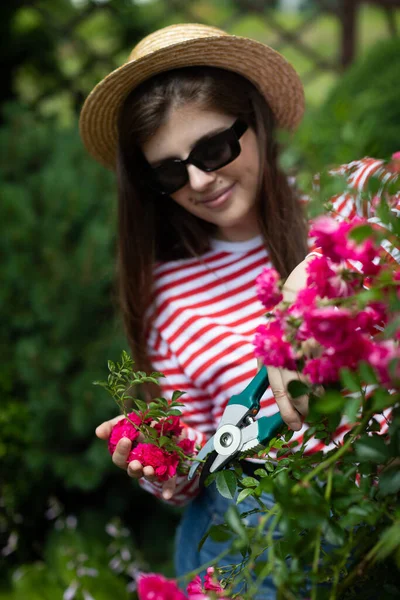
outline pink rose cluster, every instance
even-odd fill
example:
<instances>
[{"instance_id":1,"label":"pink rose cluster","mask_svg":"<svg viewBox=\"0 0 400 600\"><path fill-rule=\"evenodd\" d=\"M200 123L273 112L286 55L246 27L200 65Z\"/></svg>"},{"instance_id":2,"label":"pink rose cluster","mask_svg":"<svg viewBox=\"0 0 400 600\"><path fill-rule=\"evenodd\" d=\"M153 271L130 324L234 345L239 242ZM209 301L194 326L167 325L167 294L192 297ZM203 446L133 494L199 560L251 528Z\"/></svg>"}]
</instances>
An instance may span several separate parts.
<instances>
[{"instance_id":1,"label":"pink rose cluster","mask_svg":"<svg viewBox=\"0 0 400 600\"><path fill-rule=\"evenodd\" d=\"M278 273L275 269L264 269L256 280L256 292L259 299L267 310L272 310L273 307L280 302L283 298L279 285L280 281L280 277Z\"/></svg>"},{"instance_id":2,"label":"pink rose cluster","mask_svg":"<svg viewBox=\"0 0 400 600\"><path fill-rule=\"evenodd\" d=\"M174 580L170 580L159 574L142 574L138 580L138 596L139 600L209 600L210 596L206 592L212 592L218 597L227 599L220 583L215 579L215 571L213 567L209 567L204 578L204 583L203 585L200 576L196 576L187 587L186 594L179 588Z\"/></svg>"},{"instance_id":3,"label":"pink rose cluster","mask_svg":"<svg viewBox=\"0 0 400 600\"><path fill-rule=\"evenodd\" d=\"M254 341L256 356L261 358L266 365L302 371L313 384L325 384L339 381L339 371L345 367L355 371L362 360L373 366L382 384L391 385L400 379L400 351L398 345L400 334L399 327L391 340L379 339L378 334L388 324L390 319L399 317L389 308L394 295L400 296L400 272L393 272L392 263L384 263L381 259L379 246L369 238L358 245L349 235L353 229L365 224L364 220L357 218L349 222L339 223L324 215L315 221L311 231L322 253L309 263L307 269L307 287L300 291L293 304L279 301L277 272L273 269L266 270L257 284L260 299L268 311L275 305L274 313L267 323L258 327ZM358 293L371 287L380 291L365 300L359 298ZM318 350L310 355L305 349L305 340L312 341ZM274 282L265 285L261 282Z\"/></svg>"},{"instance_id":4,"label":"pink rose cluster","mask_svg":"<svg viewBox=\"0 0 400 600\"><path fill-rule=\"evenodd\" d=\"M151 443L135 443L141 432L141 426L144 424L149 426L152 420L147 418L145 412L140 415L132 411L126 418L120 420L113 428L109 440L108 446L110 454L114 453L118 441L122 438L127 438L134 444L128 456L127 463L137 459L143 467L150 466L154 468L155 474L159 481L163 482L176 475L179 467L182 467L182 452L185 457L193 456L195 443L189 439L185 438L176 442L176 447L180 449L181 453L177 451L169 451L162 447L156 444L161 437L166 437L171 439L178 438L182 432L182 428L178 416L171 416L163 418L156 422L153 427L158 433L158 437L154 439Z\"/></svg>"}]
</instances>

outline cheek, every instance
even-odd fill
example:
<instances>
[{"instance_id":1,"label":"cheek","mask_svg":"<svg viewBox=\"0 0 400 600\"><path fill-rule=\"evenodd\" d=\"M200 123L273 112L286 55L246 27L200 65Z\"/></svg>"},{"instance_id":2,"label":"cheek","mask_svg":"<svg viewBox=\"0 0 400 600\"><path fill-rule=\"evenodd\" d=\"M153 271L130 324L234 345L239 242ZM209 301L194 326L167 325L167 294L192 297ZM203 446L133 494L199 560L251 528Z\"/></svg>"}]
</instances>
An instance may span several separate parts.
<instances>
[{"instance_id":1,"label":"cheek","mask_svg":"<svg viewBox=\"0 0 400 600\"><path fill-rule=\"evenodd\" d=\"M258 182L258 178L260 170L260 164L258 148L255 136L253 136L246 141L248 142L243 149L242 156L241 154L242 162L242 169L243 175L249 183L253 184L254 182Z\"/></svg>"},{"instance_id":2,"label":"cheek","mask_svg":"<svg viewBox=\"0 0 400 600\"><path fill-rule=\"evenodd\" d=\"M172 200L179 205L189 212L196 215L197 213L196 206L192 198L190 190L187 185L185 187L171 195Z\"/></svg>"}]
</instances>

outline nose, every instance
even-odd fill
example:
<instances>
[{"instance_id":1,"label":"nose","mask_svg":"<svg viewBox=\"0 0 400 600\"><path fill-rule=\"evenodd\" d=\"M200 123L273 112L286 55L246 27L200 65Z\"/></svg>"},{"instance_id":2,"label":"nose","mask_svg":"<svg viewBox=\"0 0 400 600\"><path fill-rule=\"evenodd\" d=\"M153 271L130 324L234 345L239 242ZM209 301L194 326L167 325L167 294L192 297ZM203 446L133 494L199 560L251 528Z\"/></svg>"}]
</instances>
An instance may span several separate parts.
<instances>
[{"instance_id":1,"label":"nose","mask_svg":"<svg viewBox=\"0 0 400 600\"><path fill-rule=\"evenodd\" d=\"M189 182L192 189L198 191L202 191L207 188L210 184L214 182L217 175L215 171L211 172L206 172L193 165L189 164L187 168L189 178Z\"/></svg>"}]
</instances>

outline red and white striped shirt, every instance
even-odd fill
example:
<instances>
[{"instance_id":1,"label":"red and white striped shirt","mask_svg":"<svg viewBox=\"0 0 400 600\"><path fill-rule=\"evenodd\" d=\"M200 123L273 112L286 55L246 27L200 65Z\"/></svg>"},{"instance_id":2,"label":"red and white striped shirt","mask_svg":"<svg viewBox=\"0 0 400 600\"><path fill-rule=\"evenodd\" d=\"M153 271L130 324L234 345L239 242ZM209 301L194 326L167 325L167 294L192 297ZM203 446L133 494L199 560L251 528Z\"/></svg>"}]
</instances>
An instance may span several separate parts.
<instances>
[{"instance_id":1,"label":"red and white striped shirt","mask_svg":"<svg viewBox=\"0 0 400 600\"><path fill-rule=\"evenodd\" d=\"M214 433L227 403L233 394L238 394L257 373L257 364L254 354L253 340L257 326L264 322L265 309L255 294L255 280L263 269L272 266L261 236L242 242L232 242L213 240L211 250L200 257L166 262L157 265L155 269L155 300L150 310L152 325L147 341L150 360L154 369L166 375L161 381L163 395L168 399L174 390L183 390L182 424L187 428L188 437L201 445ZM178 476L177 489L170 503L182 506L198 493L198 480L188 481L186 476ZM358 212L354 197L347 195L334 198L334 213L340 219L352 217ZM262 398L259 416L269 416L279 411L270 387ZM307 444L308 453L332 448L312 438ZM334 436L334 441L339 443L350 427L343 418ZM142 479L141 486L160 497L161 486ZM299 432L295 432L292 439L301 442L307 427L306 423ZM372 168L367 160L359 162L360 178L365 169ZM387 425L382 418L382 428Z\"/></svg>"}]
</instances>

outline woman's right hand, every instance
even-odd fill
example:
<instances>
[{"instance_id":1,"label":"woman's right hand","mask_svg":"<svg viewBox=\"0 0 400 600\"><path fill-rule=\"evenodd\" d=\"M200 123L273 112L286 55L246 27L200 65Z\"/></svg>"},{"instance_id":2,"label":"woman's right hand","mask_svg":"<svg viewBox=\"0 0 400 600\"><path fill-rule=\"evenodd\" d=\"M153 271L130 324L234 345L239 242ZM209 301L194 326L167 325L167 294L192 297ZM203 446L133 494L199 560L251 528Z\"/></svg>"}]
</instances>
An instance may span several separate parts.
<instances>
[{"instance_id":1,"label":"woman's right hand","mask_svg":"<svg viewBox=\"0 0 400 600\"><path fill-rule=\"evenodd\" d=\"M115 465L127 471L128 476L138 479L143 477L149 481L154 482L159 481L155 475L153 467L149 466L144 466L137 460L133 460L128 465L127 460L132 447L132 442L127 438L121 438L118 443L112 456L112 460ZM124 418L124 415L120 415L110 420L104 422L96 428L95 432L98 438L107 441L111 434L112 429L117 422ZM176 476L162 483L162 495L163 499L167 500L171 499L175 492L176 486ZM141 433L137 441L143 441Z\"/></svg>"}]
</instances>

